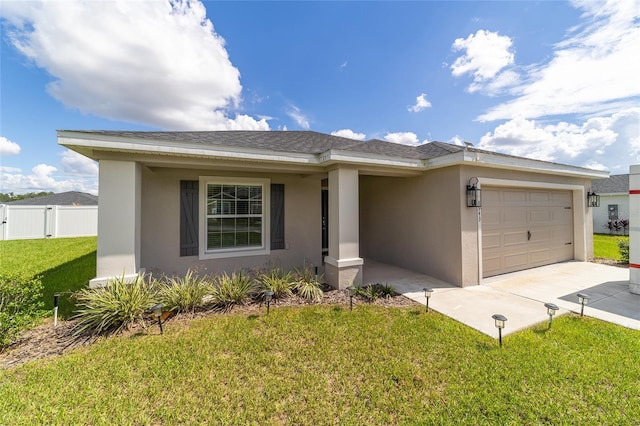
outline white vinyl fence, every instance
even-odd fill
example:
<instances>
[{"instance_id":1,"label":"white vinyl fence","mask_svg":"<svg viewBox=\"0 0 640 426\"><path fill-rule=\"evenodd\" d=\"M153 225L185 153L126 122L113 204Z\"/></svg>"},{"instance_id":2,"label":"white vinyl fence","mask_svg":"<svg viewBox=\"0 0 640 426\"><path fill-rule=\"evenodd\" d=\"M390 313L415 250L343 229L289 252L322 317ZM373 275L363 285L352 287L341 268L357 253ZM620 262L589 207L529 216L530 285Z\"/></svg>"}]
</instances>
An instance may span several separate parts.
<instances>
[{"instance_id":1,"label":"white vinyl fence","mask_svg":"<svg viewBox=\"0 0 640 426\"><path fill-rule=\"evenodd\" d=\"M0 203L0 240L55 238L90 236L97 236L98 206L63 206L59 205L47 206L7 205Z\"/></svg>"}]
</instances>

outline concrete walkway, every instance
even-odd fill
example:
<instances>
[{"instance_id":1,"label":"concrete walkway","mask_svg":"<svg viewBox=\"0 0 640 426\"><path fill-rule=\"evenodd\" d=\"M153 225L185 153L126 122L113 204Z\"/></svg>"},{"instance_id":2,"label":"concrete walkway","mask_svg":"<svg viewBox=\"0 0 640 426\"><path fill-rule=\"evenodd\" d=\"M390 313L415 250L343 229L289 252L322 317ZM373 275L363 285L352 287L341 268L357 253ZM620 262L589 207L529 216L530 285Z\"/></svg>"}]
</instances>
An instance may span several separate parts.
<instances>
[{"instance_id":1,"label":"concrete walkway","mask_svg":"<svg viewBox=\"0 0 640 426\"><path fill-rule=\"evenodd\" d=\"M640 295L631 294L628 289L629 279L629 269L586 262L566 262L484 279L482 285L460 288L428 276L366 259L364 273L364 283L387 283L403 295L420 303L425 304L423 288L430 287L435 290L429 302L429 307L492 337L498 337L492 315L498 313L508 318L503 336L548 320L544 303L550 302L556 304L560 309L556 316L570 312L581 312L576 293L585 293L592 296L584 311L586 315L634 329L640 330Z\"/></svg>"}]
</instances>

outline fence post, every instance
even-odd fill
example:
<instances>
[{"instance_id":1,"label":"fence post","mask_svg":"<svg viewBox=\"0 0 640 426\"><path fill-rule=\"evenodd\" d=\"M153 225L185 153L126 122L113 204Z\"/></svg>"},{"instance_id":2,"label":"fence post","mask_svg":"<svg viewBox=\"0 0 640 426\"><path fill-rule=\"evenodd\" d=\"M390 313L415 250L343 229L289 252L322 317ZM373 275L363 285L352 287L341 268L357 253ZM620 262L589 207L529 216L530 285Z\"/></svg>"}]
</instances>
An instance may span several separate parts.
<instances>
[{"instance_id":1,"label":"fence post","mask_svg":"<svg viewBox=\"0 0 640 426\"><path fill-rule=\"evenodd\" d=\"M630 280L630 292L636 294L640 294L640 165L630 165L629 182L629 226L630 248L629 268Z\"/></svg>"}]
</instances>

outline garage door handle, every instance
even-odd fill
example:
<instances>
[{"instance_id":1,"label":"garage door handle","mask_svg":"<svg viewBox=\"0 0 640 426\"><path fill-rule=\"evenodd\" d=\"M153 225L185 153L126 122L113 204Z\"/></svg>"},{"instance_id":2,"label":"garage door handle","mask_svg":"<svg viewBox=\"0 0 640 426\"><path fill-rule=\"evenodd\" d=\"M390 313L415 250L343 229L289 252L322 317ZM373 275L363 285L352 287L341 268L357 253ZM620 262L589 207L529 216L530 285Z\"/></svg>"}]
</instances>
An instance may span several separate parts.
<instances>
[{"instance_id":1,"label":"garage door handle","mask_svg":"<svg viewBox=\"0 0 640 426\"><path fill-rule=\"evenodd\" d=\"M530 231L527 231L527 237L528 241L530 240L532 235Z\"/></svg>"}]
</instances>

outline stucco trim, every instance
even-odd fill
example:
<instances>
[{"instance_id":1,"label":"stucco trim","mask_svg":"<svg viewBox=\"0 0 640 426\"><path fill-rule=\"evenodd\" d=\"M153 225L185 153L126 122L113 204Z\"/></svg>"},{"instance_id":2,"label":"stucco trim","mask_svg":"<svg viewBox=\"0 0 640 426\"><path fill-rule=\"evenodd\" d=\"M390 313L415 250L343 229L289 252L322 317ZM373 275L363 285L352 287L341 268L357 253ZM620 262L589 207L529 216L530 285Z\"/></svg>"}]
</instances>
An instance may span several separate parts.
<instances>
[{"instance_id":1,"label":"stucco trim","mask_svg":"<svg viewBox=\"0 0 640 426\"><path fill-rule=\"evenodd\" d=\"M324 259L325 263L339 268L357 266L364 264L364 259L360 258L344 259L335 259L331 257L327 256Z\"/></svg>"}]
</instances>

